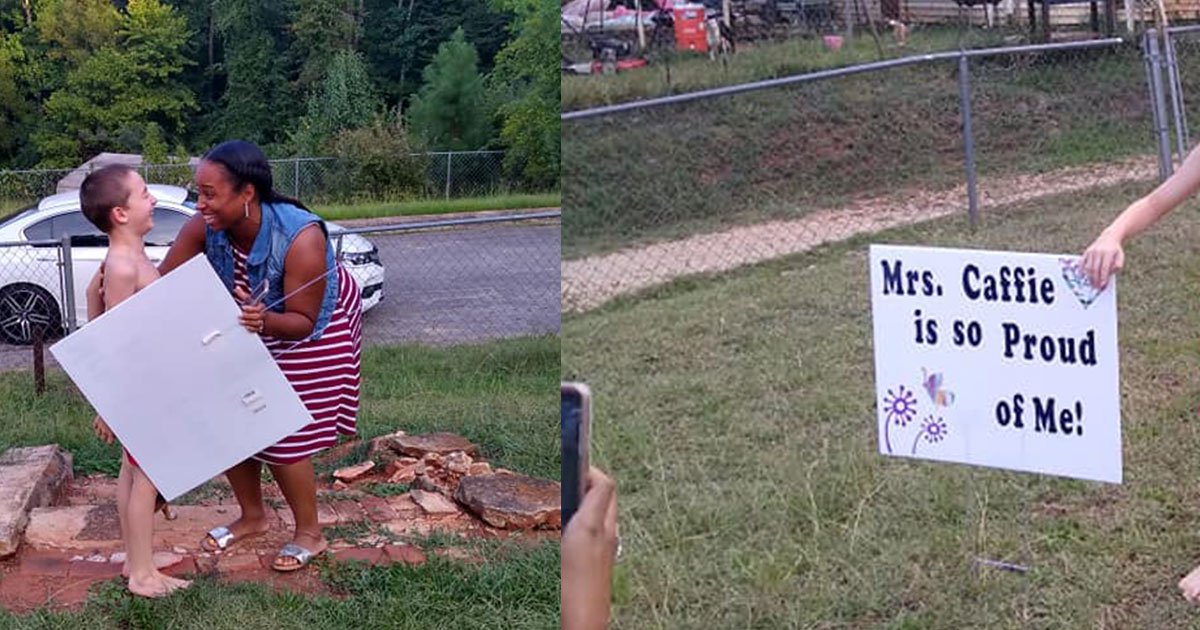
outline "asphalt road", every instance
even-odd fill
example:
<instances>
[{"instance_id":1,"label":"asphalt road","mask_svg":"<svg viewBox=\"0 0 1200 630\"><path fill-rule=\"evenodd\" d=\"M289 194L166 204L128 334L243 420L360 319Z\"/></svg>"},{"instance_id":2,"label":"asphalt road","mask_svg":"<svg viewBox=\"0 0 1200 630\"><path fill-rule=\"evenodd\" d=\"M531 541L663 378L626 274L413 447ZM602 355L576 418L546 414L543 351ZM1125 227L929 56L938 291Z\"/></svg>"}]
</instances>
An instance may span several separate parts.
<instances>
[{"instance_id":1,"label":"asphalt road","mask_svg":"<svg viewBox=\"0 0 1200 630\"><path fill-rule=\"evenodd\" d=\"M364 340L370 343L415 342L444 345L526 335L558 333L560 326L560 225L554 224L526 225L497 224L441 231L363 235L378 246L385 271L384 300L364 315Z\"/></svg>"},{"instance_id":2,"label":"asphalt road","mask_svg":"<svg viewBox=\"0 0 1200 630\"><path fill-rule=\"evenodd\" d=\"M415 232L370 233L362 235L378 246L385 273L383 301L363 315L364 344L420 343L430 345L449 345L536 334L557 334L560 329L560 225L556 220L521 223L500 223ZM32 349L0 344L0 370L29 369L32 365ZM53 358L47 350L45 357L47 366L53 365Z\"/></svg>"}]
</instances>

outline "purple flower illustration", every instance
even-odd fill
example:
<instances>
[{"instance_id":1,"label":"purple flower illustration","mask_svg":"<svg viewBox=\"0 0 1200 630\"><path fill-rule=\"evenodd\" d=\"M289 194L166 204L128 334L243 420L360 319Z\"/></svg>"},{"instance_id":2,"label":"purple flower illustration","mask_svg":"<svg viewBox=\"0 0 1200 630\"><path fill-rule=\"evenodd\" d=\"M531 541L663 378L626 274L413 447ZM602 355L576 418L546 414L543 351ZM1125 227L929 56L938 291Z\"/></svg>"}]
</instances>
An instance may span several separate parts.
<instances>
[{"instance_id":1,"label":"purple flower illustration","mask_svg":"<svg viewBox=\"0 0 1200 630\"><path fill-rule=\"evenodd\" d=\"M911 454L915 455L917 446L921 438L924 437L926 441L931 444L941 441L945 436L947 432L947 426L943 418L930 415L923 421L921 429L914 440Z\"/></svg>"},{"instance_id":2,"label":"purple flower illustration","mask_svg":"<svg viewBox=\"0 0 1200 630\"><path fill-rule=\"evenodd\" d=\"M916 405L917 401L914 393L903 385L899 385L895 391L889 389L883 401L886 412L885 433L885 441L888 453L892 453L889 428L892 423L902 427L906 426L916 415Z\"/></svg>"},{"instance_id":3,"label":"purple flower illustration","mask_svg":"<svg viewBox=\"0 0 1200 630\"><path fill-rule=\"evenodd\" d=\"M890 388L884 400L889 421L903 427L916 415L916 399L913 392L900 385L895 393Z\"/></svg>"}]
</instances>

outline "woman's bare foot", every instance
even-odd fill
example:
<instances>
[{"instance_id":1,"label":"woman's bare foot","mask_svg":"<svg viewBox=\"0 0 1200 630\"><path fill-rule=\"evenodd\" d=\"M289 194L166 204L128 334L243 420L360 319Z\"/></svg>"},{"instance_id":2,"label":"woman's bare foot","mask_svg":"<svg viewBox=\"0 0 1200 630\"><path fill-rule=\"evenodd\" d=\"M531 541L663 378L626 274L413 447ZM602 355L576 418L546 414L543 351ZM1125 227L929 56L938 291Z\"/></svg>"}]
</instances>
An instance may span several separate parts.
<instances>
[{"instance_id":1,"label":"woman's bare foot","mask_svg":"<svg viewBox=\"0 0 1200 630\"><path fill-rule=\"evenodd\" d=\"M167 596L176 591L190 586L191 582L167 576L156 570L145 575L138 574L130 577L129 584L130 593L149 598L158 598Z\"/></svg>"},{"instance_id":2,"label":"woman's bare foot","mask_svg":"<svg viewBox=\"0 0 1200 630\"><path fill-rule=\"evenodd\" d=\"M158 570L170 567L182 562L183 556L169 552L153 552L153 560L154 568ZM128 559L123 564L122 573L122 577L128 578L129 574Z\"/></svg>"},{"instance_id":3,"label":"woman's bare foot","mask_svg":"<svg viewBox=\"0 0 1200 630\"><path fill-rule=\"evenodd\" d=\"M251 538L264 534L270 530L270 525L265 516L257 519L249 519L242 517L226 526L233 533L233 540L227 545L226 549L244 539ZM215 552L221 550L216 540L210 535L206 534L200 544L201 548L209 552Z\"/></svg>"}]
</instances>

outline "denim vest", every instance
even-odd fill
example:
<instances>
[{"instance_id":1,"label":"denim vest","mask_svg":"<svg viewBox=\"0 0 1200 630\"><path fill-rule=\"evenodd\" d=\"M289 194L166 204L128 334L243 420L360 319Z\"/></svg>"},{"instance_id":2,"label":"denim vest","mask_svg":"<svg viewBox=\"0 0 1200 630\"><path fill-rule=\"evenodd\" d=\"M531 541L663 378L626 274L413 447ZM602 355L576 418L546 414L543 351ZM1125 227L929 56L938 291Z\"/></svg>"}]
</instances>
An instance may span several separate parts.
<instances>
[{"instance_id":1,"label":"denim vest","mask_svg":"<svg viewBox=\"0 0 1200 630\"><path fill-rule=\"evenodd\" d=\"M327 238L328 231L324 223L318 216L285 202L265 203L261 204L262 223L247 259L247 275L252 294L262 283L265 274L269 284L267 296L262 302L268 305L275 304L271 311L283 312L284 262L292 242L302 229L313 223L319 224L326 237L326 287L320 310L310 339L318 339L330 321L336 306L339 288L333 249ZM234 260L231 242L224 231L216 231L205 225L205 255L230 292L234 290Z\"/></svg>"}]
</instances>

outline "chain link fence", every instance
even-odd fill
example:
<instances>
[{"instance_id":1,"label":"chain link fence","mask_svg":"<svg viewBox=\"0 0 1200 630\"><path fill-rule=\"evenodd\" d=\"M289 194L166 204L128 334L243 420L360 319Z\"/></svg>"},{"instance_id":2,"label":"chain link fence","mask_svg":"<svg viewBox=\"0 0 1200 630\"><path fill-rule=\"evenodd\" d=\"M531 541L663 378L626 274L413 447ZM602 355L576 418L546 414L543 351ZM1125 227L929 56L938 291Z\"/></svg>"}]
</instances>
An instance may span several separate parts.
<instances>
[{"instance_id":1,"label":"chain link fence","mask_svg":"<svg viewBox=\"0 0 1200 630\"><path fill-rule=\"evenodd\" d=\"M1189 128L1193 121L1200 121L1200 25L1167 27L1162 52L1156 59L1160 65L1159 79L1166 82L1164 112L1164 119L1161 123L1162 142L1167 145L1165 152L1172 156L1171 165L1180 164L1191 146L1192 133Z\"/></svg>"},{"instance_id":2,"label":"chain link fence","mask_svg":"<svg viewBox=\"0 0 1200 630\"><path fill-rule=\"evenodd\" d=\"M0 347L31 344L39 332L49 339L59 334L70 324L68 314L73 308L75 295L67 288L73 285L64 265L64 243L59 240L0 243ZM28 365L27 359L21 363Z\"/></svg>"},{"instance_id":3,"label":"chain link fence","mask_svg":"<svg viewBox=\"0 0 1200 630\"><path fill-rule=\"evenodd\" d=\"M450 345L517 336L559 334L560 213L555 211L451 220L425 221L353 228L335 237L335 247L363 289L364 305L369 309L364 317L364 342L371 344L417 343L433 345Z\"/></svg>"},{"instance_id":4,"label":"chain link fence","mask_svg":"<svg viewBox=\"0 0 1200 630\"><path fill-rule=\"evenodd\" d=\"M896 225L957 213L971 217L1033 199L1131 180L1152 180L1156 175L1156 129L1143 55L1138 45L1108 40L931 54L563 114L564 202L562 309L584 311L611 299L692 274L716 273Z\"/></svg>"},{"instance_id":5,"label":"chain link fence","mask_svg":"<svg viewBox=\"0 0 1200 630\"><path fill-rule=\"evenodd\" d=\"M294 158L271 160L276 188L281 192L316 203L350 203L370 201L479 197L518 192L541 192L528 190L528 186L505 173L503 151L418 153L378 163L337 158ZM71 169L0 170L0 211L17 209L34 204L43 197L78 187L88 170ZM134 165L148 183L188 186L192 183L194 160L191 164L175 163Z\"/></svg>"},{"instance_id":6,"label":"chain link fence","mask_svg":"<svg viewBox=\"0 0 1200 630\"><path fill-rule=\"evenodd\" d=\"M444 346L536 335L558 335L559 326L560 215L559 211L517 213L446 220L423 220L352 227L336 226L331 232L332 246L359 286L364 302L363 332L365 345L415 344ZM86 322L86 287L107 250L67 239L0 243L0 369L29 368L30 348L39 330L48 343ZM166 252L147 250L155 260Z\"/></svg>"}]
</instances>

